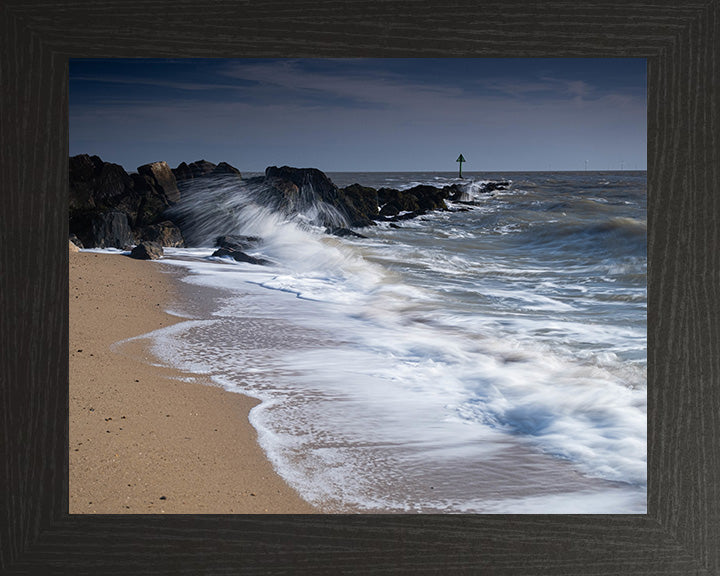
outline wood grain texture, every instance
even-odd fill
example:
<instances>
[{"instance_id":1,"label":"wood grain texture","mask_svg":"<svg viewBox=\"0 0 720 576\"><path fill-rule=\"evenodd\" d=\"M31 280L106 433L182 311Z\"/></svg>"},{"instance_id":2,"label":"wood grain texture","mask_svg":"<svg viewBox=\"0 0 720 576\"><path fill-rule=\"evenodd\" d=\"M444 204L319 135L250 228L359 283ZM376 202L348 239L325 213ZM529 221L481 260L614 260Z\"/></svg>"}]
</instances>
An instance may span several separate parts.
<instances>
[{"instance_id":1,"label":"wood grain texture","mask_svg":"<svg viewBox=\"0 0 720 576\"><path fill-rule=\"evenodd\" d=\"M0 351L0 571L5 574L347 574L709 575L720 574L720 266L719 258L720 128L720 0L543 2L393 1L160 1L3 0L0 7ZM648 130L649 365L649 513L645 516L286 516L70 517L67 513L67 168L67 67L68 57L368 56L647 57L649 75Z\"/></svg>"}]
</instances>

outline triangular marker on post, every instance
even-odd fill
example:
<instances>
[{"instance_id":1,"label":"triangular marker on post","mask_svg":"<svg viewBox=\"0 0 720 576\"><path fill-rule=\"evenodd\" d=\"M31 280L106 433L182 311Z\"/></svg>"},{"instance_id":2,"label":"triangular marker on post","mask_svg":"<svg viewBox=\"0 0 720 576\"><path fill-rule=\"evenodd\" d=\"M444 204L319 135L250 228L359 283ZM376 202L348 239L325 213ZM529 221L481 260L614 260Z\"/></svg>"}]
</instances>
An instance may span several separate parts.
<instances>
[{"instance_id":1,"label":"triangular marker on post","mask_svg":"<svg viewBox=\"0 0 720 576\"><path fill-rule=\"evenodd\" d=\"M456 161L457 162L459 162L459 178L463 178L462 175L462 163L466 161L461 153L460 155Z\"/></svg>"}]
</instances>

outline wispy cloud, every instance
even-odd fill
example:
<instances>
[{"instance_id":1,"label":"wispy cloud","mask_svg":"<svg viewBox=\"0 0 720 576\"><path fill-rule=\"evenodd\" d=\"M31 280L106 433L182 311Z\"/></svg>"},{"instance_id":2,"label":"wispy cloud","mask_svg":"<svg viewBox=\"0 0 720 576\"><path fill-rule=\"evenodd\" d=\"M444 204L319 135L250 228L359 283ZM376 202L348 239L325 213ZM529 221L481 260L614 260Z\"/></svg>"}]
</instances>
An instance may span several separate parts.
<instances>
[{"instance_id":1,"label":"wispy cloud","mask_svg":"<svg viewBox=\"0 0 720 576\"><path fill-rule=\"evenodd\" d=\"M245 87L237 84L227 84L207 82L199 83L186 82L144 77L133 77L110 75L75 75L70 79L74 82L85 82L105 84L116 84L136 86L151 86L170 89L188 91L209 91L221 89L239 90Z\"/></svg>"},{"instance_id":2,"label":"wispy cloud","mask_svg":"<svg viewBox=\"0 0 720 576\"><path fill-rule=\"evenodd\" d=\"M232 64L219 71L222 75L255 83L254 91L271 91L276 94L280 91L290 100L296 95L300 100L308 97L325 98L331 103L344 102L348 105L352 104L379 107L407 106L416 108L430 103L434 100L465 97L463 91L456 87L430 83L410 82L400 75L387 72L342 69L343 61L332 61L332 67L324 70L309 70L297 61L290 60L268 64Z\"/></svg>"}]
</instances>

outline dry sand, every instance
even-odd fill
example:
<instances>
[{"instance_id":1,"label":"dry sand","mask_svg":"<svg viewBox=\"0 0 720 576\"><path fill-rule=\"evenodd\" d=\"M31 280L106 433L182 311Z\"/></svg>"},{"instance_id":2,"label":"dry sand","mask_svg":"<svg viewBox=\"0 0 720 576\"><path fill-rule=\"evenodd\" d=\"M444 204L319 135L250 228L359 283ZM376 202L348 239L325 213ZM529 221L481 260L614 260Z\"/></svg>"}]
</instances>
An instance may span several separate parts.
<instances>
[{"instance_id":1,"label":"dry sand","mask_svg":"<svg viewBox=\"0 0 720 576\"><path fill-rule=\"evenodd\" d=\"M121 353L111 348L114 343L179 321L163 311L176 295L174 274L162 273L161 264L134 260L123 255L70 252L70 263L70 476L69 513L312 513L318 511L300 498L275 472L256 441L256 434L248 420L248 412L258 401L223 389L177 379L182 373L148 364L149 354L142 340L123 345Z\"/></svg>"}]
</instances>

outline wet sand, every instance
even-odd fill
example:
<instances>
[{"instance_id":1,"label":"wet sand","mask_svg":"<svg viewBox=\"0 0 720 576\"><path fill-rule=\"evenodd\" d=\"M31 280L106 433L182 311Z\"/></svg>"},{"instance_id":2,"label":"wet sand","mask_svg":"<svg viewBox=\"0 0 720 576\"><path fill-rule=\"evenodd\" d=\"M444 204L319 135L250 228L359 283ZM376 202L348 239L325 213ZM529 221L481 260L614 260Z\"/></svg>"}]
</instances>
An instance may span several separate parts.
<instances>
[{"instance_id":1,"label":"wet sand","mask_svg":"<svg viewBox=\"0 0 720 576\"><path fill-rule=\"evenodd\" d=\"M199 384L196 377L167 368L155 366L143 340L125 343L119 353L112 344L180 321L164 312L178 295L176 285L179 273L155 262L137 261L124 256L70 251L70 401L70 479L69 510L70 514L93 513L240 513L313 513L318 511L303 500L275 472L256 441L256 434L247 418L257 400L213 386Z\"/></svg>"}]
</instances>

